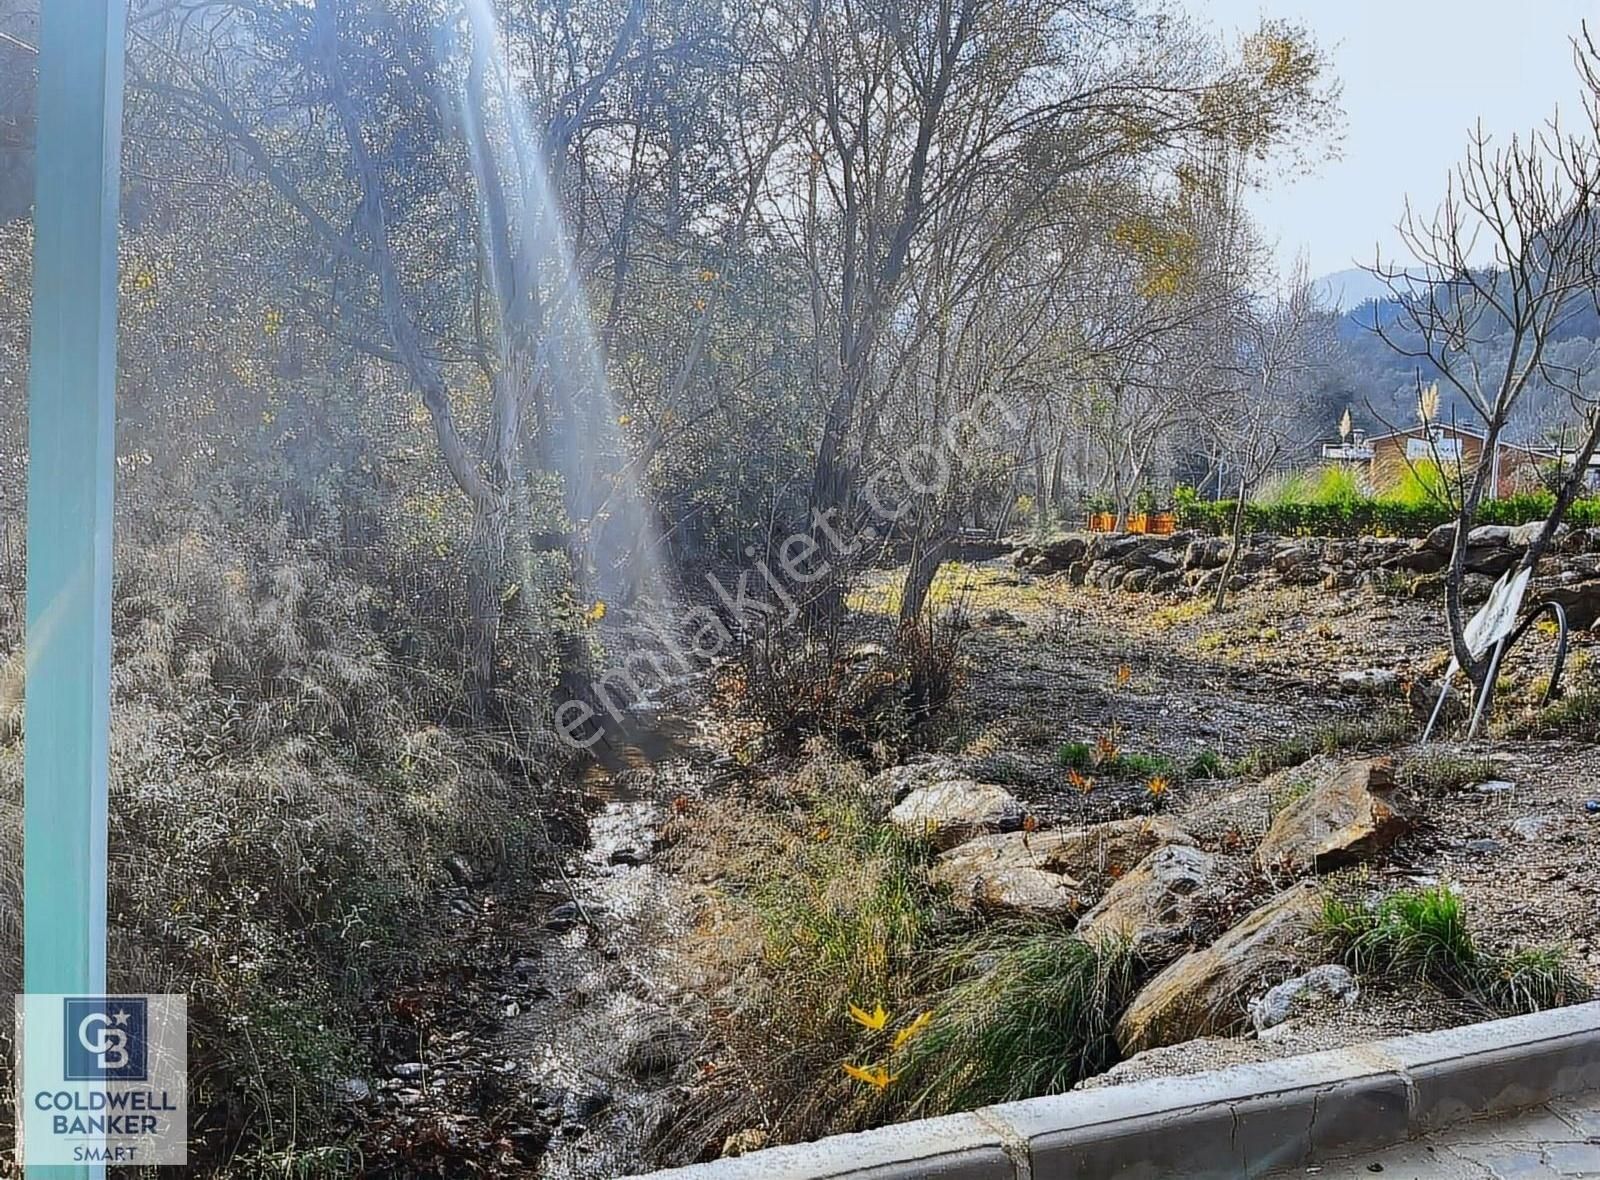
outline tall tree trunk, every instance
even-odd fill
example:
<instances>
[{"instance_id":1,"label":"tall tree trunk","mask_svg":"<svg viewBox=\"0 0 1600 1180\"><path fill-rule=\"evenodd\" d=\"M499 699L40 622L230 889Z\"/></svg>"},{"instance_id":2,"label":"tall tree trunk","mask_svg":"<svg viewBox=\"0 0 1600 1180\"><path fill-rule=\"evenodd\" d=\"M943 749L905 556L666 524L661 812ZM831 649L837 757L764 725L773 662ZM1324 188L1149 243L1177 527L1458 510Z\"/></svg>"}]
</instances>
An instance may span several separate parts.
<instances>
[{"instance_id":1,"label":"tall tree trunk","mask_svg":"<svg viewBox=\"0 0 1600 1180\"><path fill-rule=\"evenodd\" d=\"M1242 548L1245 513L1248 491L1248 486L1242 480L1236 505L1232 526L1232 536L1229 554L1220 575L1212 605L1212 613L1219 613L1224 609L1226 596L1230 583L1235 571Z\"/></svg>"},{"instance_id":2,"label":"tall tree trunk","mask_svg":"<svg viewBox=\"0 0 1600 1180\"><path fill-rule=\"evenodd\" d=\"M465 639L465 685L468 705L474 724L484 724L499 715L496 672L502 608L510 570L507 558L512 516L508 500L502 493L495 502L478 506L474 511L469 540L467 566L468 614Z\"/></svg>"},{"instance_id":3,"label":"tall tree trunk","mask_svg":"<svg viewBox=\"0 0 1600 1180\"><path fill-rule=\"evenodd\" d=\"M949 513L944 513L935 524L918 528L903 588L899 616L899 627L905 628L916 624L922 617L932 586L948 552L955 531Z\"/></svg>"}]
</instances>

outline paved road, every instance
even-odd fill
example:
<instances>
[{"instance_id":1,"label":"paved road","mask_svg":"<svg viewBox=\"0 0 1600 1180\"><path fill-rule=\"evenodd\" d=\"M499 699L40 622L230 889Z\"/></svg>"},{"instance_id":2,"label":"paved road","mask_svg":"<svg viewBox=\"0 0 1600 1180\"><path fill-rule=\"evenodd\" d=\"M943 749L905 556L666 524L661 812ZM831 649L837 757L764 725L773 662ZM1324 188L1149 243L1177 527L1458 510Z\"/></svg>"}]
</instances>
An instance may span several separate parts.
<instances>
[{"instance_id":1,"label":"paved road","mask_svg":"<svg viewBox=\"0 0 1600 1180\"><path fill-rule=\"evenodd\" d=\"M1464 1124L1435 1136L1376 1153L1279 1174L1285 1180L1292 1176L1315 1176L1320 1180L1368 1180L1376 1174L1391 1180L1556 1180L1574 1177L1600 1178L1600 1091L1579 1097L1555 1101L1511 1119L1492 1119Z\"/></svg>"}]
</instances>

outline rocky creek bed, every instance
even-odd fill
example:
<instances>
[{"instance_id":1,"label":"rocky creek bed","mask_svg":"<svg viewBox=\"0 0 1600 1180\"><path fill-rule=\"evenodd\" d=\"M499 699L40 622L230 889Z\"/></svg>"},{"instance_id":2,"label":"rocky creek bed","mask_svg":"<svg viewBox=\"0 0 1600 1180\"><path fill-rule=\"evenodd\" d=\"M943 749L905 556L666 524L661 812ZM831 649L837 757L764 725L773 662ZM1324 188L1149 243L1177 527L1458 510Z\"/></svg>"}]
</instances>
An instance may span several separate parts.
<instances>
[{"instance_id":1,"label":"rocky creek bed","mask_svg":"<svg viewBox=\"0 0 1600 1180\"><path fill-rule=\"evenodd\" d=\"M536 1176L568 1180L597 1180L643 1169L652 1137L678 1101L701 1049L704 1001L686 982L675 956L691 913L678 882L655 862L658 829L675 802L698 794L727 772L728 760L706 744L698 700L691 693L631 724L578 781L587 818L581 838L551 842L551 873L535 887L481 876L464 860L452 864L455 883L441 900L456 914L459 956L452 970L399 991L389 1003L400 1030L383 1077L345 1082L353 1126L360 1127L366 1175Z\"/></svg>"},{"instance_id":2,"label":"rocky creek bed","mask_svg":"<svg viewBox=\"0 0 1600 1180\"><path fill-rule=\"evenodd\" d=\"M1492 739L1416 744L1419 723L1446 659L1439 605L1413 584L1443 564L1437 542L1256 539L1257 558L1224 613L1210 613L1206 580L1181 573L1162 591L1137 578L1132 590L1099 588L1152 553L1177 553L1179 564L1215 570L1217 539L1099 537L1021 550L1012 561L967 567L945 589L971 613L966 728L960 745L902 782L953 777L1002 784L1014 806L988 799L991 815L1026 815L1030 832L979 837L942 853L934 876L995 914L1070 910L1091 927L1108 915L1145 913L1143 936L1194 948L1173 959L1204 977L1206 945L1253 908L1289 898L1291 882L1357 866L1370 890L1446 886L1457 894L1481 942L1506 948L1545 943L1565 950L1590 990L1600 985L1600 734L1588 729L1552 738L1512 736L1518 712L1531 715L1549 672L1554 638L1536 635L1515 653L1504 672L1502 732ZM1195 1009L1225 1013L1218 1029L1206 1017L1151 1037L1123 1025L1128 1059L1086 1086L1203 1069L1482 1019L1483 1006L1433 992L1368 986L1352 1004L1310 994L1269 1031L1256 1031L1248 1008L1274 976L1314 965L1267 940L1266 963L1248 964L1261 945L1247 944L1232 979ZM1329 783L1376 758L1387 768L1438 767L1450 781L1444 789L1409 780L1379 793L1404 815L1379 837L1364 827L1369 807L1313 802ZM1540 571L1544 591L1578 586L1569 676L1591 685L1597 640L1585 608L1595 536L1570 536ZM1158 769L1132 774L1083 772L1095 785L1087 795L1071 787L1059 755L1109 736L1124 750L1159 759ZM1302 845L1336 831L1353 848L1318 865L1285 853L1296 842L1275 829L1300 808ZM1521 555L1515 529L1481 535L1472 560L1485 580ZM1114 852L1114 874L1086 872L1080 856L1046 853L1052 839L1068 849L1089 839ZM1155 808L1145 792L1152 772L1173 780ZM1142 841L1118 850L1117 826L1132 822ZM1061 887L1061 870L1091 887ZM1267 774L1275 759L1296 764Z\"/></svg>"}]
</instances>

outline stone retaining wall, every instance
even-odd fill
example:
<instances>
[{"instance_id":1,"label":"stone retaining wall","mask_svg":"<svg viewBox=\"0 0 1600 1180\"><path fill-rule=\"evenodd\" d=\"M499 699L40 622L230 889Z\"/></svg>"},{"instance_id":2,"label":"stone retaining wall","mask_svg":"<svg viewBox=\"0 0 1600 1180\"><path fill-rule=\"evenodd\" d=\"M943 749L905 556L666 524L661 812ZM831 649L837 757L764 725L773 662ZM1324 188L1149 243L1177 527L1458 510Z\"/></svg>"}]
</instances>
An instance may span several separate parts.
<instances>
[{"instance_id":1,"label":"stone retaining wall","mask_svg":"<svg viewBox=\"0 0 1600 1180\"><path fill-rule=\"evenodd\" d=\"M1454 525L1445 525L1417 541L1401 538L1297 538L1255 533L1246 538L1229 589L1279 585L1316 586L1335 591L1373 584L1427 597L1442 592L1442 572L1450 561ZM1164 537L1135 534L1076 534L1042 545L1027 545L1016 551L1012 560L1019 570L1034 574L1064 576L1074 584L1131 592L1201 595L1214 592L1231 549L1230 539L1181 531ZM1540 564L1530 601L1552 599L1562 602L1574 627L1591 628L1600 617L1600 528L1564 532ZM1473 603L1486 597L1493 580L1519 563L1540 526L1485 525L1471 531L1468 542L1466 599Z\"/></svg>"}]
</instances>

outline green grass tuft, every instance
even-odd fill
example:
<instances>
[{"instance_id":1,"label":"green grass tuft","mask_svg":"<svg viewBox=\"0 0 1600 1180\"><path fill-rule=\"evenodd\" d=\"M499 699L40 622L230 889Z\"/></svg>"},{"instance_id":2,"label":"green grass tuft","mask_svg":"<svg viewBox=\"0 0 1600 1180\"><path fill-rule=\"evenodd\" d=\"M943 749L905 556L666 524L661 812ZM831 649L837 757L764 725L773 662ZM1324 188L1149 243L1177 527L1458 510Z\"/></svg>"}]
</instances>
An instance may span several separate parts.
<instances>
[{"instance_id":1,"label":"green grass tuft","mask_svg":"<svg viewBox=\"0 0 1600 1180\"><path fill-rule=\"evenodd\" d=\"M1424 889L1395 891L1369 905L1334 893L1326 897L1319 929L1347 965L1363 974L1387 979L1397 984L1429 985L1448 995L1474 1000L1494 1011L1510 1014L1531 1012L1588 998L1588 989L1559 948L1537 947L1502 953L1478 949L1470 933L1459 896L1444 885Z\"/></svg>"},{"instance_id":2,"label":"green grass tuft","mask_svg":"<svg viewBox=\"0 0 1600 1180\"><path fill-rule=\"evenodd\" d=\"M1095 748L1086 742L1069 741L1062 744L1057 750L1057 763L1065 768L1082 771L1097 770L1102 774L1134 778L1156 775L1171 776L1176 772L1171 758L1158 754L1134 752L1120 753L1110 760L1097 762Z\"/></svg>"},{"instance_id":3,"label":"green grass tuft","mask_svg":"<svg viewBox=\"0 0 1600 1180\"><path fill-rule=\"evenodd\" d=\"M1477 967L1476 951L1463 919L1459 897L1445 886L1391 893L1371 908L1331 896L1325 903L1323 921L1324 931L1341 946L1346 963L1360 972L1441 984L1464 979Z\"/></svg>"},{"instance_id":4,"label":"green grass tuft","mask_svg":"<svg viewBox=\"0 0 1600 1180\"><path fill-rule=\"evenodd\" d=\"M1136 975L1132 956L1125 942L1086 942L1064 927L1031 925L1002 928L973 938L953 952L954 978L938 1003L928 1029L904 1048L898 1068L916 1114L934 1114L970 1109L987 1104L1065 1091L1082 1079L1107 1069L1119 1058L1113 1027L1135 991Z\"/></svg>"},{"instance_id":5,"label":"green grass tuft","mask_svg":"<svg viewBox=\"0 0 1600 1180\"><path fill-rule=\"evenodd\" d=\"M1087 742L1070 741L1062 744L1057 753L1057 760L1060 765L1068 769L1087 770L1093 766L1094 753L1093 749Z\"/></svg>"},{"instance_id":6,"label":"green grass tuft","mask_svg":"<svg viewBox=\"0 0 1600 1180\"><path fill-rule=\"evenodd\" d=\"M1317 754L1333 754L1351 750L1378 750L1409 740L1415 735L1416 726L1410 717L1400 712L1388 711L1371 718L1338 718L1296 737L1260 746L1228 764L1229 777L1258 777L1299 765Z\"/></svg>"},{"instance_id":7,"label":"green grass tuft","mask_svg":"<svg viewBox=\"0 0 1600 1180\"><path fill-rule=\"evenodd\" d=\"M1132 777L1147 777L1157 775L1169 775L1174 771L1171 759L1161 755L1142 753L1120 754L1114 764L1116 773Z\"/></svg>"},{"instance_id":8,"label":"green grass tuft","mask_svg":"<svg viewBox=\"0 0 1600 1180\"><path fill-rule=\"evenodd\" d=\"M1436 796L1448 795L1470 785L1482 782L1493 777L1495 772L1494 763L1486 757L1441 753L1427 753L1410 758L1401 766L1398 778L1403 786L1418 793Z\"/></svg>"}]
</instances>

